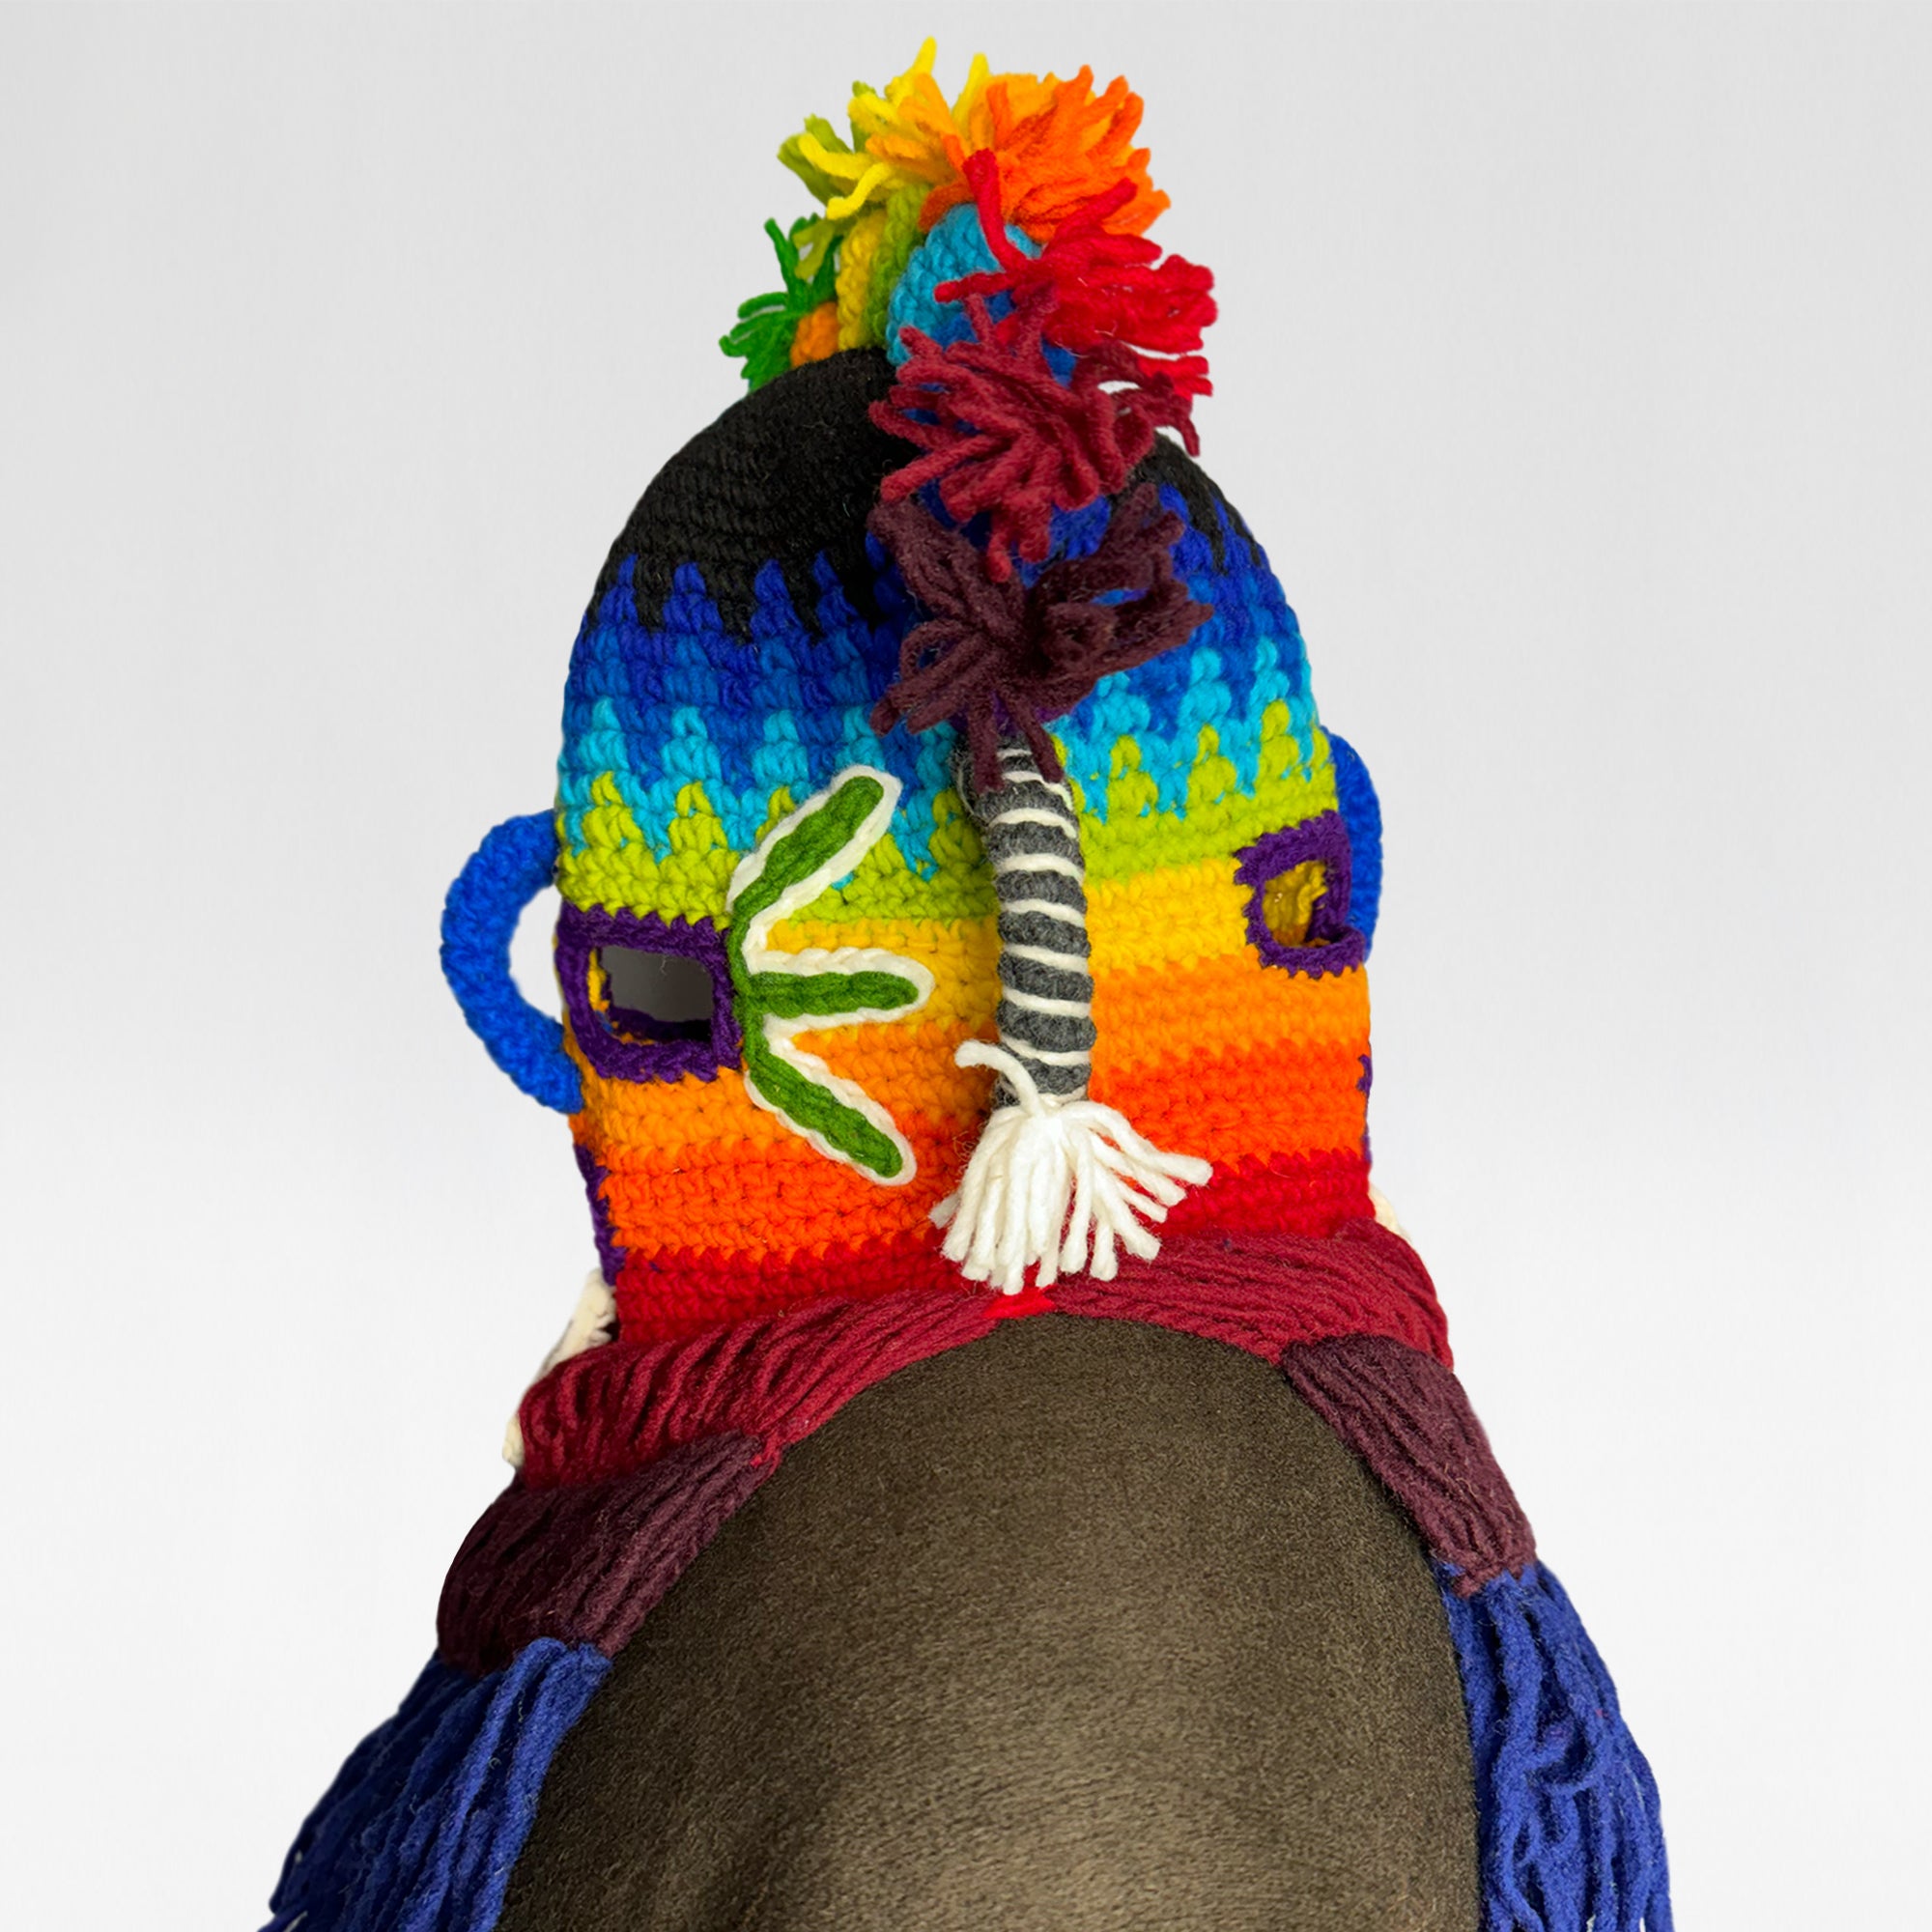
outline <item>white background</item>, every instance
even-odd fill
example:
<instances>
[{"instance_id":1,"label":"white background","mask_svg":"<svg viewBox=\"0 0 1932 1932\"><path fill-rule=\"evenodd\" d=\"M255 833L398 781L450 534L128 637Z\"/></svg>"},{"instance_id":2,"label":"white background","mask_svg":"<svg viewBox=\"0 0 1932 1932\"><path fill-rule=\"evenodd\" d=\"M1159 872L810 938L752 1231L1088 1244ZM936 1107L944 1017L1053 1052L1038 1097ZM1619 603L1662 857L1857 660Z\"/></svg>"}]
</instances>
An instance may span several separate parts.
<instances>
[{"instance_id":1,"label":"white background","mask_svg":"<svg viewBox=\"0 0 1932 1932\"><path fill-rule=\"evenodd\" d=\"M807 207L771 151L809 110L837 116L855 74L882 83L933 29L951 84L980 44L1003 67L1127 73L1173 209L1155 233L1219 277L1205 460L1266 542L1309 638L1322 714L1368 756L1387 812L1387 899L1376 957L1378 1171L1438 1277L1467 1383L1542 1537L1608 1656L1663 1785L1686 1932L1922 1923L1926 1722L1926 701L1932 36L1924 13L1227 9L1200 6L30 13L0 14L0 825L5 849L6 1703L0 1915L13 1927L251 1927L301 1813L427 1656L440 1577L499 1481L499 1427L593 1257L566 1129L495 1073L439 980L442 889L488 825L549 805L566 654L602 554L655 468L739 392L714 339L773 274L759 222Z\"/></svg>"}]
</instances>

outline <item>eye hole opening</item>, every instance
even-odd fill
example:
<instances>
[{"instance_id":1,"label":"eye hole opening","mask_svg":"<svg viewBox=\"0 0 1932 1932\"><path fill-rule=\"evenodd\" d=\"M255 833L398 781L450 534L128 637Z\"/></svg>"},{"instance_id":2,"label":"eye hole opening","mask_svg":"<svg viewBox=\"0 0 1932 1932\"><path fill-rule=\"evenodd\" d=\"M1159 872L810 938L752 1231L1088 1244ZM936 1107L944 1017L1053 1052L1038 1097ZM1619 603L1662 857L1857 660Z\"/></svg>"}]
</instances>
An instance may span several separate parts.
<instances>
[{"instance_id":1,"label":"eye hole opening","mask_svg":"<svg viewBox=\"0 0 1932 1932\"><path fill-rule=\"evenodd\" d=\"M1262 919L1268 932L1280 946L1295 948L1328 944L1328 935L1316 931L1317 909L1328 888L1328 867L1321 859L1307 859L1273 875L1264 885L1261 896Z\"/></svg>"},{"instance_id":2,"label":"eye hole opening","mask_svg":"<svg viewBox=\"0 0 1932 1932\"><path fill-rule=\"evenodd\" d=\"M1248 938L1264 965L1317 978L1345 973L1359 965L1365 954L1363 936L1350 921L1351 855L1340 811L1331 810L1289 827L1266 833L1239 851L1236 881L1247 889L1245 917Z\"/></svg>"},{"instance_id":3,"label":"eye hole opening","mask_svg":"<svg viewBox=\"0 0 1932 1932\"><path fill-rule=\"evenodd\" d=\"M643 1043L683 1039L709 1040L713 1032L716 995L714 974L705 961L686 953L619 945L605 945L595 951L601 1014L609 1030L620 1039Z\"/></svg>"},{"instance_id":4,"label":"eye hole opening","mask_svg":"<svg viewBox=\"0 0 1932 1932\"><path fill-rule=\"evenodd\" d=\"M556 969L571 1035L595 1074L610 1080L677 1082L689 1076L707 1081L740 1059L741 1037L733 1011L724 934L709 920L691 921L576 905L567 901L559 909L555 945Z\"/></svg>"}]
</instances>

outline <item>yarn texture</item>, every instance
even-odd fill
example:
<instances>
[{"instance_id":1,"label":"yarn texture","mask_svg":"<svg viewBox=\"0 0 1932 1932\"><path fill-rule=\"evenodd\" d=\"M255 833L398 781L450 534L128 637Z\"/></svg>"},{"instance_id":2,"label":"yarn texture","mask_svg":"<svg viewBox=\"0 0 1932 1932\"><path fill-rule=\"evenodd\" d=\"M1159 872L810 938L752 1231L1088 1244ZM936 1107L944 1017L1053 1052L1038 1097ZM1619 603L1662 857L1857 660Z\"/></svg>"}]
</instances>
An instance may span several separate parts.
<instances>
[{"instance_id":1,"label":"yarn texture","mask_svg":"<svg viewBox=\"0 0 1932 1932\"><path fill-rule=\"evenodd\" d=\"M558 1745L610 1669L603 1652L541 1637L521 1648L501 1669L474 1677L439 1660L427 1665L396 1715L360 1744L298 1835L272 1900L268 1932L486 1932L497 1923L512 1868L534 1821L537 1793Z\"/></svg>"},{"instance_id":2,"label":"yarn texture","mask_svg":"<svg viewBox=\"0 0 1932 1932\"><path fill-rule=\"evenodd\" d=\"M1181 1336L1208 1386L1232 1350L1344 1470L1335 1512L1378 1589L1422 1593L1389 1628L1426 1629L1452 1698L1451 1648L1469 1729L1432 1764L1431 1790L1469 1789L1456 1858L1491 1932L1671 1932L1657 1789L1591 1639L1549 1569L1458 1379L1430 1275L1370 1185L1368 960L1384 885L1380 808L1365 763L1318 715L1301 632L1260 542L1196 461L1213 277L1148 237L1163 210L1126 82L994 72L981 58L949 99L927 43L907 71L786 138L779 157L817 207L769 234L781 287L743 303L721 346L743 365L748 393L662 467L608 552L570 651L554 807L492 831L448 893L442 963L465 1018L519 1088L567 1117L600 1263L507 1433L514 1477L457 1551L439 1606L436 1656L397 1713L354 1752L289 1854L269 1932L493 1932L556 1756L618 1661L641 1658L672 1589L778 1505L786 1458L864 1396L1061 1332ZM554 883L560 1019L533 1009L511 981L507 950L523 906Z\"/></svg>"},{"instance_id":3,"label":"yarn texture","mask_svg":"<svg viewBox=\"0 0 1932 1932\"><path fill-rule=\"evenodd\" d=\"M907 639L931 621L878 538L821 518L825 501L872 501L903 451L861 425L892 379L883 354L857 350L795 370L749 397L666 468L614 550L572 654L555 826L557 877L567 907L557 956L583 1100L572 1126L594 1182L593 1212L621 1262L610 1278L629 1332L673 1334L872 1282L880 1293L959 1283L932 1212L959 1189L992 1094L991 1070L956 1060L962 1044L1001 1035L1002 906L979 814L960 792L955 752L967 734L946 718L916 733L878 708L902 676ZM1366 986L1339 868L1324 895L1318 972L1277 970L1248 937L1257 840L1338 810L1334 764L1316 709L1298 626L1247 526L1180 450L1165 444L1141 469L1124 528L1168 521L1173 594L1199 612L1180 642L1115 671L1043 725L1075 816L1093 1025L1089 1094L1154 1147L1210 1163L1214 1176L1169 1209L1168 1228L1256 1227L1321 1234L1366 1212ZM860 766L898 781L891 823L849 871L768 930L774 952L872 950L923 965L934 982L924 1002L859 1024L819 1016L791 1038L889 1114L911 1157L892 1185L815 1148L756 1098L731 1041L752 1037L726 954L733 872L781 820ZM581 914L616 943L701 955L715 978L713 1025L700 1040L639 1043L635 1068L613 1064ZM1067 526L1063 602L1114 526L1104 500ZM1025 585L987 589L1013 604ZM668 585L654 609L642 583Z\"/></svg>"},{"instance_id":4,"label":"yarn texture","mask_svg":"<svg viewBox=\"0 0 1932 1932\"><path fill-rule=\"evenodd\" d=\"M860 765L841 772L833 785L783 817L735 869L729 888L726 952L737 1011L746 1033L745 1066L748 1091L754 1103L780 1116L818 1152L849 1163L884 1182L903 1182L916 1173L916 1155L885 1109L854 1082L833 1074L821 1060L795 1045L797 1033L835 1021L856 1026L917 1010L932 994L933 975L920 963L878 948L813 949L790 953L774 950L769 943L773 925L814 899L835 879L853 871L889 825L900 786L892 776Z\"/></svg>"}]
</instances>

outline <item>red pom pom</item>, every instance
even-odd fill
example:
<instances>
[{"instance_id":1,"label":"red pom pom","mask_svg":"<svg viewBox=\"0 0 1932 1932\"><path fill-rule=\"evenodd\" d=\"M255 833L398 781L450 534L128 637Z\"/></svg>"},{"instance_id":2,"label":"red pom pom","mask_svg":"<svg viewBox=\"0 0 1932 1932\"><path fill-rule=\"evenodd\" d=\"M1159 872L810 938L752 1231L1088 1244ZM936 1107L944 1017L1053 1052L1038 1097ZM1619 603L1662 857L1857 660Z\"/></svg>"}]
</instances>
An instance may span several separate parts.
<instances>
[{"instance_id":1,"label":"red pom pom","mask_svg":"<svg viewBox=\"0 0 1932 1932\"><path fill-rule=\"evenodd\" d=\"M1185 398L1212 392L1206 360L1199 353L1205 328L1215 319L1211 271L1175 255L1161 260L1160 248L1141 236L1110 233L1104 224L1132 193L1132 184L1122 181L1061 223L1037 256L1029 256L1009 239L1000 202L999 175L990 153L970 156L963 168L975 196L983 235L1000 268L940 285L934 295L943 301L1006 294L1016 301L1035 292L1050 295L1043 320L1044 340L1079 355L1107 341L1122 345L1133 357L1145 383L1161 378Z\"/></svg>"}]
</instances>

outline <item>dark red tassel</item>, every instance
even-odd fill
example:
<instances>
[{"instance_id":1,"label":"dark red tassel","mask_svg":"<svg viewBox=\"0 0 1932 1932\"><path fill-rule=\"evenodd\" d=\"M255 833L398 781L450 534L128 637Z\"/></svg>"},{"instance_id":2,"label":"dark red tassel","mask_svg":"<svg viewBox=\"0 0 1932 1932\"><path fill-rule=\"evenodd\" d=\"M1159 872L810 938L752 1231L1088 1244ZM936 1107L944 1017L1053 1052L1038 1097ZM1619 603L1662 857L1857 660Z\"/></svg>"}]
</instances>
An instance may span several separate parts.
<instances>
[{"instance_id":1,"label":"dark red tassel","mask_svg":"<svg viewBox=\"0 0 1932 1932\"><path fill-rule=\"evenodd\" d=\"M943 346L908 326L902 334L910 353L888 398L871 406L875 423L926 452L884 479L881 499L894 504L934 484L947 513L959 525L984 512L992 522L983 567L999 582L1010 577L1015 559L1042 564L1050 554L1053 516L1119 492L1151 446L1157 427L1175 427L1193 444L1185 396L1160 374L1147 382L1132 351L1119 342L1101 342L1077 358L1069 381L1063 384L1047 363L1040 331L1051 292L1033 291L997 328L979 296L965 301L976 337Z\"/></svg>"},{"instance_id":2,"label":"dark red tassel","mask_svg":"<svg viewBox=\"0 0 1932 1932\"><path fill-rule=\"evenodd\" d=\"M1028 587L1009 574L995 579L980 550L960 530L948 528L915 498L881 504L867 526L893 554L909 590L928 615L902 640L898 679L871 713L872 727L882 733L901 720L915 732L952 718L966 730L979 790L1000 785L999 740L1016 731L1025 737L1043 775L1056 782L1065 775L1044 725L1081 701L1100 679L1181 643L1208 614L1175 576L1171 549L1181 533L1179 518L1160 508L1154 485L1145 484L1115 506L1105 534L1092 555L1054 562Z\"/></svg>"}]
</instances>

